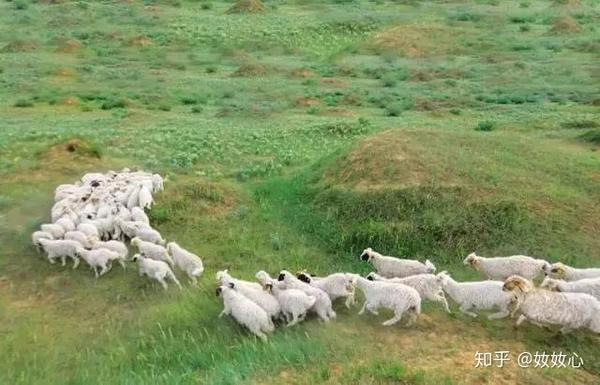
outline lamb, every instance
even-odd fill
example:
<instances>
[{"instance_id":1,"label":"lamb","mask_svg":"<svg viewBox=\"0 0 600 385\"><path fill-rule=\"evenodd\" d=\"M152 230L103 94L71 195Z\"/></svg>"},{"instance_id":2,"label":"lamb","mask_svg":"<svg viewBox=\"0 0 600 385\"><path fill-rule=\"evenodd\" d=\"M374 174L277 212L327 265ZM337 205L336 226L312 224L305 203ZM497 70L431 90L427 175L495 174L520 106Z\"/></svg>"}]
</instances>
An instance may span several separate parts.
<instances>
[{"instance_id":1,"label":"lamb","mask_svg":"<svg viewBox=\"0 0 600 385\"><path fill-rule=\"evenodd\" d=\"M91 249L99 249L101 248L110 250L118 254L118 258L117 260L124 270L126 269L126 262L128 255L128 249L126 245L122 242L116 240L102 241L95 240L91 244Z\"/></svg>"},{"instance_id":2,"label":"lamb","mask_svg":"<svg viewBox=\"0 0 600 385\"><path fill-rule=\"evenodd\" d=\"M113 260L119 260L120 258L118 253L107 249L101 248L97 249L87 250L82 247L79 247L76 252L78 257L83 258L94 272L96 278L98 278L106 273L111 269L111 265Z\"/></svg>"},{"instance_id":3,"label":"lamb","mask_svg":"<svg viewBox=\"0 0 600 385\"><path fill-rule=\"evenodd\" d=\"M62 263L62 267L66 265L66 258L68 257L73 260L73 269L77 268L79 264L79 259L76 252L78 248L82 247L81 243L71 240L59 240L39 239L39 243L40 243L44 251L47 253L47 257L50 263L54 264L56 258L60 258Z\"/></svg>"},{"instance_id":4,"label":"lamb","mask_svg":"<svg viewBox=\"0 0 600 385\"><path fill-rule=\"evenodd\" d=\"M480 310L488 310L496 308L500 311L488 316L488 319L498 319L506 317L510 314L509 307L513 297L502 290L503 282L495 281L457 282L453 279L445 272L437 274L441 279L443 289L456 303L460 305L459 310L464 313L472 317L477 317L476 313L470 311L471 309Z\"/></svg>"},{"instance_id":5,"label":"lamb","mask_svg":"<svg viewBox=\"0 0 600 385\"><path fill-rule=\"evenodd\" d=\"M88 236L93 237L100 238L100 235L97 227L94 225L90 223L80 223L77 227L78 231L82 232Z\"/></svg>"},{"instance_id":6,"label":"lamb","mask_svg":"<svg viewBox=\"0 0 600 385\"><path fill-rule=\"evenodd\" d=\"M309 309L313 307L317 299L313 296L310 296L300 290L294 289L280 289L276 281L268 280L265 284L265 289L273 295L277 299L282 313L287 323L286 327L290 327L305 319L306 314Z\"/></svg>"},{"instance_id":7,"label":"lamb","mask_svg":"<svg viewBox=\"0 0 600 385\"><path fill-rule=\"evenodd\" d=\"M165 262L172 266L174 265L173 261L164 247L150 242L144 241L136 237L131 240L131 245L137 247L141 255L147 258Z\"/></svg>"},{"instance_id":8,"label":"lamb","mask_svg":"<svg viewBox=\"0 0 600 385\"><path fill-rule=\"evenodd\" d=\"M451 312L442 287L442 281L441 276L432 274L419 274L403 278L394 278L388 279L381 276L376 273L372 272L365 277L368 279L374 281L383 281L393 283L400 283L414 288L419 294L422 300L425 299L442 303L449 314Z\"/></svg>"},{"instance_id":9,"label":"lamb","mask_svg":"<svg viewBox=\"0 0 600 385\"><path fill-rule=\"evenodd\" d=\"M233 278L228 272L227 268L226 270L222 270L217 272L215 276L216 280L218 281L220 285L224 285L228 283L228 282L232 282L239 288L243 286L249 288L249 289L262 290L262 286L256 282L252 282Z\"/></svg>"},{"instance_id":10,"label":"lamb","mask_svg":"<svg viewBox=\"0 0 600 385\"><path fill-rule=\"evenodd\" d=\"M149 227L145 227L147 228L142 228L137 231L135 235L139 238L145 241L157 244L164 245L166 242L158 231Z\"/></svg>"},{"instance_id":11,"label":"lamb","mask_svg":"<svg viewBox=\"0 0 600 385\"><path fill-rule=\"evenodd\" d=\"M301 281L307 283L326 292L329 296L332 302L339 298L346 298L345 305L348 308L355 303L355 292L352 280L355 274L345 273L336 273L323 277L312 277L309 273L302 272L296 276Z\"/></svg>"},{"instance_id":12,"label":"lamb","mask_svg":"<svg viewBox=\"0 0 600 385\"><path fill-rule=\"evenodd\" d=\"M271 320L267 314L262 308L242 294L236 291L236 285L231 281L228 286L223 285L218 288L216 292L217 296L222 296L224 305L224 309L219 315L220 318L224 315L230 315L240 324L246 327L254 334L263 340L267 339L266 333L272 333L275 328Z\"/></svg>"},{"instance_id":13,"label":"lamb","mask_svg":"<svg viewBox=\"0 0 600 385\"><path fill-rule=\"evenodd\" d=\"M131 211L131 217L133 221L142 222L143 222L149 225L150 223L148 216L146 214L142 208L138 207L134 207Z\"/></svg>"},{"instance_id":14,"label":"lamb","mask_svg":"<svg viewBox=\"0 0 600 385\"><path fill-rule=\"evenodd\" d=\"M506 257L487 258L479 256L472 252L464 259L463 264L471 266L485 275L487 279L492 280L503 281L510 276L515 275L519 275L528 279L533 279L542 274L548 268L549 263L544 260L521 255L517 255Z\"/></svg>"},{"instance_id":15,"label":"lamb","mask_svg":"<svg viewBox=\"0 0 600 385\"><path fill-rule=\"evenodd\" d=\"M171 255L172 259L176 266L187 274L192 284L197 285L197 278L203 273L204 269L202 260L196 255L184 249L174 242L167 243L167 252Z\"/></svg>"},{"instance_id":16,"label":"lamb","mask_svg":"<svg viewBox=\"0 0 600 385\"><path fill-rule=\"evenodd\" d=\"M236 291L260 306L267 314L271 319L275 319L279 317L281 310L278 300L271 294L261 288L257 289L251 286L234 283L237 280L224 277L220 281L221 285L227 286L231 284L235 285Z\"/></svg>"},{"instance_id":17,"label":"lamb","mask_svg":"<svg viewBox=\"0 0 600 385\"><path fill-rule=\"evenodd\" d=\"M52 235L54 239L61 239L63 238L66 231L65 230L61 225L53 223L54 224L43 224L39 227L41 227L41 231L43 231Z\"/></svg>"},{"instance_id":18,"label":"lamb","mask_svg":"<svg viewBox=\"0 0 600 385\"><path fill-rule=\"evenodd\" d=\"M132 261L138 262L139 272L139 277L146 275L148 278L153 279L159 282L166 291L168 288L165 278L168 278L174 282L180 289L182 288L180 283L171 269L168 264L162 261L146 258L142 255L136 254L132 257Z\"/></svg>"},{"instance_id":19,"label":"lamb","mask_svg":"<svg viewBox=\"0 0 600 385\"><path fill-rule=\"evenodd\" d=\"M42 249L42 245L40 242L41 239L45 239L54 240L54 238L51 233L50 233L43 231L36 231L32 233L32 243L36 248L39 253Z\"/></svg>"},{"instance_id":20,"label":"lamb","mask_svg":"<svg viewBox=\"0 0 600 385\"><path fill-rule=\"evenodd\" d=\"M585 293L590 294L600 301L600 277L596 278L587 278L576 281L567 281L559 280L548 277L546 277L540 286L540 288L544 288L552 291Z\"/></svg>"},{"instance_id":21,"label":"lamb","mask_svg":"<svg viewBox=\"0 0 600 385\"><path fill-rule=\"evenodd\" d=\"M330 298L324 291L299 280L289 272L283 269L278 276L278 281L282 282L285 289L297 289L302 291L311 296L315 296L316 301L311 310L317 314L321 320L327 322L336 317L336 314L332 308L332 304Z\"/></svg>"},{"instance_id":22,"label":"lamb","mask_svg":"<svg viewBox=\"0 0 600 385\"><path fill-rule=\"evenodd\" d=\"M405 277L412 275L419 274L434 273L436 270L435 266L427 259L424 264L416 260L402 259L388 256L384 256L374 251L370 248L366 248L361 254L361 260L370 262L374 267L378 274L379 274L386 278Z\"/></svg>"},{"instance_id":23,"label":"lamb","mask_svg":"<svg viewBox=\"0 0 600 385\"><path fill-rule=\"evenodd\" d=\"M547 268L546 272L553 278L562 279L566 281L575 281L588 278L600 278L600 268L576 268L568 266L562 263L558 262L553 264Z\"/></svg>"},{"instance_id":24,"label":"lamb","mask_svg":"<svg viewBox=\"0 0 600 385\"><path fill-rule=\"evenodd\" d=\"M64 238L66 240L73 240L79 242L84 248L89 249L91 248L92 241L95 237L91 237L80 231L75 230L77 231L69 231L65 233Z\"/></svg>"},{"instance_id":25,"label":"lamb","mask_svg":"<svg viewBox=\"0 0 600 385\"><path fill-rule=\"evenodd\" d=\"M514 296L517 305L515 310L519 315L516 326L527 320L538 326L549 326L554 325L561 326L560 332L564 334L574 329L585 327L595 333L600 333L600 302L591 295L584 293L561 293L535 288L532 282L522 277L514 275L508 278L503 285L503 290Z\"/></svg>"},{"instance_id":26,"label":"lamb","mask_svg":"<svg viewBox=\"0 0 600 385\"><path fill-rule=\"evenodd\" d=\"M365 296L365 303L358 314L362 315L367 310L378 316L378 309L383 307L394 310L394 317L382 323L383 326L390 326L400 321L403 315L406 313L410 314L410 318L406 326L413 324L421 311L421 298L416 290L406 285L397 283L390 283L379 281L372 281L356 275L353 279L353 284L359 287Z\"/></svg>"}]
</instances>

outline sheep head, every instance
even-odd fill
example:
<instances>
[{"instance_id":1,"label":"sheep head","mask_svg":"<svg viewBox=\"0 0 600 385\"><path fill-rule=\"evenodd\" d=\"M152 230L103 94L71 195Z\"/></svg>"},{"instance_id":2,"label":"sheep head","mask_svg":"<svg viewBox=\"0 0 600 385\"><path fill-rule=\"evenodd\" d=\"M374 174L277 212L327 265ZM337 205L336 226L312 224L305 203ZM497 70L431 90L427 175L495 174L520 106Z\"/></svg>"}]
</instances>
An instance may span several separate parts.
<instances>
[{"instance_id":1,"label":"sheep head","mask_svg":"<svg viewBox=\"0 0 600 385\"><path fill-rule=\"evenodd\" d=\"M302 272L297 275L297 277L300 281L311 284L309 283L312 281L311 277L308 273Z\"/></svg>"},{"instance_id":2,"label":"sheep head","mask_svg":"<svg viewBox=\"0 0 600 385\"><path fill-rule=\"evenodd\" d=\"M479 258L474 252L470 254L463 260L463 264L465 265L476 266L479 262Z\"/></svg>"},{"instance_id":3,"label":"sheep head","mask_svg":"<svg viewBox=\"0 0 600 385\"><path fill-rule=\"evenodd\" d=\"M504 291L518 293L526 293L530 292L534 288L532 283L526 279L517 275L514 275L508 278L507 278L503 286L502 290Z\"/></svg>"},{"instance_id":4,"label":"sheep head","mask_svg":"<svg viewBox=\"0 0 600 385\"><path fill-rule=\"evenodd\" d=\"M540 288L543 288L552 291L561 291L558 287L558 285L559 281L555 279L549 278L551 277L546 277L542 283L541 282Z\"/></svg>"},{"instance_id":5,"label":"sheep head","mask_svg":"<svg viewBox=\"0 0 600 385\"><path fill-rule=\"evenodd\" d=\"M372 257L373 250L370 248L366 248L368 249L363 250L362 254L361 252L360 258L362 261L369 262Z\"/></svg>"},{"instance_id":6,"label":"sheep head","mask_svg":"<svg viewBox=\"0 0 600 385\"><path fill-rule=\"evenodd\" d=\"M550 269L550 275L555 278L563 278L566 274L566 266L562 263L560 262L556 262L558 263L553 264Z\"/></svg>"}]
</instances>

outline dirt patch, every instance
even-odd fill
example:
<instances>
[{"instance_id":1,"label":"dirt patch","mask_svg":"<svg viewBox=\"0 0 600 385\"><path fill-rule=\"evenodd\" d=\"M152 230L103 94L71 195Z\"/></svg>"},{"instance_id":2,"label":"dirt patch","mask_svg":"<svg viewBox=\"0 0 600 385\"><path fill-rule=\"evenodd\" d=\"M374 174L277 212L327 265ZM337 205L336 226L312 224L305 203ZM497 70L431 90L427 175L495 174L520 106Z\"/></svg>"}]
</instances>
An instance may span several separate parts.
<instances>
[{"instance_id":1,"label":"dirt patch","mask_svg":"<svg viewBox=\"0 0 600 385\"><path fill-rule=\"evenodd\" d=\"M83 48L83 44L78 40L74 39L62 38L56 41L55 44L57 47L55 52L62 53L74 53L79 51Z\"/></svg>"},{"instance_id":2,"label":"dirt patch","mask_svg":"<svg viewBox=\"0 0 600 385\"><path fill-rule=\"evenodd\" d=\"M298 107L313 107L321 105L320 100L319 100L315 98L305 97L296 100L295 105Z\"/></svg>"},{"instance_id":3,"label":"dirt patch","mask_svg":"<svg viewBox=\"0 0 600 385\"><path fill-rule=\"evenodd\" d=\"M424 57L447 53L452 51L453 44L452 39L457 33L450 34L447 29L433 25L401 25L386 29L375 36L372 43L376 49L397 52L403 56L414 58Z\"/></svg>"},{"instance_id":4,"label":"dirt patch","mask_svg":"<svg viewBox=\"0 0 600 385\"><path fill-rule=\"evenodd\" d=\"M2 52L12 53L19 52L29 52L34 51L38 49L38 45L32 41L24 40L15 40L10 42L2 48Z\"/></svg>"},{"instance_id":5,"label":"dirt patch","mask_svg":"<svg viewBox=\"0 0 600 385\"><path fill-rule=\"evenodd\" d=\"M552 4L553 6L572 7L577 7L581 6L581 0L553 0Z\"/></svg>"},{"instance_id":6,"label":"dirt patch","mask_svg":"<svg viewBox=\"0 0 600 385\"><path fill-rule=\"evenodd\" d=\"M331 77L326 77L328 78L322 78L320 81L321 84L324 85L339 87L345 87L346 85L347 84L343 81L339 79Z\"/></svg>"},{"instance_id":7,"label":"dirt patch","mask_svg":"<svg viewBox=\"0 0 600 385\"><path fill-rule=\"evenodd\" d=\"M154 41L151 39L147 37L143 36L138 36L130 39L125 43L129 46L138 47L146 47L154 45Z\"/></svg>"},{"instance_id":8,"label":"dirt patch","mask_svg":"<svg viewBox=\"0 0 600 385\"><path fill-rule=\"evenodd\" d=\"M304 78L317 77L316 73L309 69L303 68L298 68L300 69L296 69L291 72L291 76L300 78Z\"/></svg>"},{"instance_id":9,"label":"dirt patch","mask_svg":"<svg viewBox=\"0 0 600 385\"><path fill-rule=\"evenodd\" d=\"M565 34L578 33L582 31L582 27L572 18L567 16L565 17L559 18L555 20L551 29L551 32L555 34Z\"/></svg>"},{"instance_id":10,"label":"dirt patch","mask_svg":"<svg viewBox=\"0 0 600 385\"><path fill-rule=\"evenodd\" d=\"M80 101L78 97L74 96L65 96L59 100L57 104L59 105L68 106L76 106L80 105Z\"/></svg>"},{"instance_id":11,"label":"dirt patch","mask_svg":"<svg viewBox=\"0 0 600 385\"><path fill-rule=\"evenodd\" d=\"M71 68L59 68L52 74L57 77L62 77L69 78L74 77L77 75L77 71L75 69Z\"/></svg>"},{"instance_id":12,"label":"dirt patch","mask_svg":"<svg viewBox=\"0 0 600 385\"><path fill-rule=\"evenodd\" d=\"M229 14L256 13L263 13L266 9L263 3L259 0L237 0L233 6L226 12Z\"/></svg>"},{"instance_id":13,"label":"dirt patch","mask_svg":"<svg viewBox=\"0 0 600 385\"><path fill-rule=\"evenodd\" d=\"M267 75L267 71L265 67L259 64L244 64L237 69L231 76L236 77L252 77L263 76Z\"/></svg>"},{"instance_id":14,"label":"dirt patch","mask_svg":"<svg viewBox=\"0 0 600 385\"><path fill-rule=\"evenodd\" d=\"M353 111L349 109L343 108L328 108L321 111L320 115L327 116L332 116L351 117L355 117L357 114Z\"/></svg>"}]
</instances>

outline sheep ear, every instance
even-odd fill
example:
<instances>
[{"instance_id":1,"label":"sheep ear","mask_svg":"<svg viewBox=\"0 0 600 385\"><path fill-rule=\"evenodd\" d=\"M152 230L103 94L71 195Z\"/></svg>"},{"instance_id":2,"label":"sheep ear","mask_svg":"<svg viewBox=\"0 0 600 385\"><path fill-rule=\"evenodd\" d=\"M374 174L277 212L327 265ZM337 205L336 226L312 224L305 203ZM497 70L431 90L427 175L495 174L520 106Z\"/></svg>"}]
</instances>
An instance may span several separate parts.
<instances>
[{"instance_id":1,"label":"sheep ear","mask_svg":"<svg viewBox=\"0 0 600 385\"><path fill-rule=\"evenodd\" d=\"M235 286L233 282L229 282L229 286L232 290Z\"/></svg>"}]
</instances>

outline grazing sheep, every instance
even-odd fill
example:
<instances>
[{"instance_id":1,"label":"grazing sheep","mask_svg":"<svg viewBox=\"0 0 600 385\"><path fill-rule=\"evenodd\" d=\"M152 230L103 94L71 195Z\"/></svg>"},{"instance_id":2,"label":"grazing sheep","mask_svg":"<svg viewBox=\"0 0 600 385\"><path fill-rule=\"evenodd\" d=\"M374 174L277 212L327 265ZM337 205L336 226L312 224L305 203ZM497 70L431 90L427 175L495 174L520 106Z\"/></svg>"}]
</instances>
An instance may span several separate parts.
<instances>
[{"instance_id":1,"label":"grazing sheep","mask_svg":"<svg viewBox=\"0 0 600 385\"><path fill-rule=\"evenodd\" d=\"M451 312L442 287L442 276L431 274L419 274L403 278L393 278L389 279L381 276L376 273L372 272L365 277L368 279L374 281L383 281L391 283L400 283L414 288L419 294L422 300L425 299L442 303L449 314Z\"/></svg>"},{"instance_id":2,"label":"grazing sheep","mask_svg":"<svg viewBox=\"0 0 600 385\"><path fill-rule=\"evenodd\" d=\"M102 241L96 240L92 242L91 247L93 249L99 249L101 248L110 250L115 252L119 255L118 261L122 268L126 270L126 262L129 252L127 246L122 242L116 240Z\"/></svg>"},{"instance_id":3,"label":"grazing sheep","mask_svg":"<svg viewBox=\"0 0 600 385\"><path fill-rule=\"evenodd\" d=\"M326 322L336 317L336 314L332 308L332 304L328 295L322 290L301 281L289 272L283 269L278 276L278 281L282 282L285 289L297 289L302 291L311 296L315 296L316 300L314 306L310 309L318 315L320 319Z\"/></svg>"},{"instance_id":4,"label":"grazing sheep","mask_svg":"<svg viewBox=\"0 0 600 385\"><path fill-rule=\"evenodd\" d=\"M460 305L459 310L464 313L472 317L477 317L476 313L470 311L471 309L480 310L500 309L497 313L489 315L487 319L498 319L506 317L510 314L509 307L513 297L502 290L503 282L495 281L457 282L453 279L445 272L437 274L441 279L443 289L456 303Z\"/></svg>"},{"instance_id":5,"label":"grazing sheep","mask_svg":"<svg viewBox=\"0 0 600 385\"><path fill-rule=\"evenodd\" d=\"M66 240L73 240L79 242L84 248L89 249L92 247L92 240L96 238L95 237L91 237L80 231L74 230L76 231L69 231L65 233L64 238Z\"/></svg>"},{"instance_id":6,"label":"grazing sheep","mask_svg":"<svg viewBox=\"0 0 600 385\"><path fill-rule=\"evenodd\" d=\"M143 222L149 225L150 223L148 216L146 214L142 208L138 207L134 207L131 211L131 217L133 221L142 222Z\"/></svg>"},{"instance_id":7,"label":"grazing sheep","mask_svg":"<svg viewBox=\"0 0 600 385\"><path fill-rule=\"evenodd\" d=\"M236 286L232 281L227 285L221 285L215 293L223 298L224 309L219 315L220 318L224 315L230 315L240 324L246 327L254 334L263 340L267 339L266 333L272 333L275 328L268 314L258 305L237 291Z\"/></svg>"},{"instance_id":8,"label":"grazing sheep","mask_svg":"<svg viewBox=\"0 0 600 385\"><path fill-rule=\"evenodd\" d=\"M578 328L587 328L596 333L600 333L600 302L591 295L583 293L571 293L553 292L542 289L536 289L531 281L516 275L508 278L503 285L503 290L513 295L517 303L515 312L520 313L516 325L519 326L523 321L527 320L538 326L549 326L554 325L561 326L560 333L565 333Z\"/></svg>"},{"instance_id":9,"label":"grazing sheep","mask_svg":"<svg viewBox=\"0 0 600 385\"><path fill-rule=\"evenodd\" d=\"M270 280L265 283L265 288L277 299L282 313L287 323L286 327L290 327L304 320L308 310L313 307L316 301L316 297L307 295L305 292L295 289L280 289L276 281Z\"/></svg>"},{"instance_id":10,"label":"grazing sheep","mask_svg":"<svg viewBox=\"0 0 600 385\"><path fill-rule=\"evenodd\" d=\"M146 258L142 255L136 253L132 258L133 261L138 263L140 277L146 275L148 278L153 279L159 282L166 291L168 288L165 278L168 278L174 282L180 289L182 288L180 283L171 269L168 264L162 261Z\"/></svg>"},{"instance_id":11,"label":"grazing sheep","mask_svg":"<svg viewBox=\"0 0 600 385\"><path fill-rule=\"evenodd\" d=\"M39 253L42 249L42 245L40 242L41 239L45 239L54 240L54 238L51 233L50 233L43 231L36 231L32 233L32 243L36 248Z\"/></svg>"},{"instance_id":12,"label":"grazing sheep","mask_svg":"<svg viewBox=\"0 0 600 385\"><path fill-rule=\"evenodd\" d=\"M551 278L561 279L567 281L575 281L588 278L600 278L600 268L576 268L568 266L562 263L558 262L553 264L547 268L546 272L548 272Z\"/></svg>"},{"instance_id":13,"label":"grazing sheep","mask_svg":"<svg viewBox=\"0 0 600 385\"><path fill-rule=\"evenodd\" d=\"M131 245L137 247L141 255L147 258L165 262L172 266L174 265L173 261L164 247L150 242L144 241L136 237L131 240Z\"/></svg>"},{"instance_id":14,"label":"grazing sheep","mask_svg":"<svg viewBox=\"0 0 600 385\"><path fill-rule=\"evenodd\" d=\"M39 243L40 243L43 249L47 254L48 261L52 264L54 264L56 258L60 258L63 266L65 266L67 256L73 260L73 269L77 268L79 264L79 259L77 255L77 249L82 247L81 243L71 240L59 240L39 239Z\"/></svg>"},{"instance_id":15,"label":"grazing sheep","mask_svg":"<svg viewBox=\"0 0 600 385\"><path fill-rule=\"evenodd\" d=\"M596 278L588 278L575 281L567 281L559 280L548 277L546 277L540 286L540 288L544 288L552 291L585 293L590 294L600 301L600 277Z\"/></svg>"},{"instance_id":16,"label":"grazing sheep","mask_svg":"<svg viewBox=\"0 0 600 385\"><path fill-rule=\"evenodd\" d=\"M528 279L534 279L539 275L543 274L549 263L543 260L521 255L502 257L487 258L479 256L472 252L464 259L463 264L471 266L482 273L487 279L494 280L503 281L510 276L515 275L519 275Z\"/></svg>"},{"instance_id":17,"label":"grazing sheep","mask_svg":"<svg viewBox=\"0 0 600 385\"><path fill-rule=\"evenodd\" d=\"M61 225L53 223L54 224L42 224L40 227L42 232L43 231L49 233L53 236L54 239L61 239L63 238L66 231L65 230Z\"/></svg>"},{"instance_id":18,"label":"grazing sheep","mask_svg":"<svg viewBox=\"0 0 600 385\"><path fill-rule=\"evenodd\" d=\"M217 272L215 276L216 280L220 285L224 285L232 281L238 288L242 286L246 287L251 289L262 290L262 286L256 282L252 282L233 278L228 272L227 268L226 270L222 270Z\"/></svg>"},{"instance_id":19,"label":"grazing sheep","mask_svg":"<svg viewBox=\"0 0 600 385\"><path fill-rule=\"evenodd\" d=\"M400 321L402 317L405 313L410 313L410 318L406 326L413 324L421 311L421 300L417 291L410 287L402 284L379 281L372 281L356 275L353 279L353 284L359 287L365 296L365 303L358 314L362 315L367 310L378 316L378 309L383 307L394 311L394 317L382 323L383 326L390 326Z\"/></svg>"},{"instance_id":20,"label":"grazing sheep","mask_svg":"<svg viewBox=\"0 0 600 385\"><path fill-rule=\"evenodd\" d=\"M370 262L374 267L378 274L379 274L386 278L391 278L398 277L400 278L412 275L419 274L434 273L436 270L435 266L427 259L424 264L416 260L402 259L388 256L384 256L374 251L369 247L362 252L360 257L362 261Z\"/></svg>"},{"instance_id":21,"label":"grazing sheep","mask_svg":"<svg viewBox=\"0 0 600 385\"><path fill-rule=\"evenodd\" d=\"M302 272L296 276L301 281L307 283L312 286L320 289L326 292L329 296L332 302L339 298L346 298L345 305L348 308L355 303L355 291L352 282L354 274L346 273L336 273L323 277L312 277L309 273Z\"/></svg>"},{"instance_id":22,"label":"grazing sheep","mask_svg":"<svg viewBox=\"0 0 600 385\"><path fill-rule=\"evenodd\" d=\"M248 285L234 283L238 280L223 277L220 281L220 284L227 286L231 284L235 285L236 291L243 295L257 304L265 311L270 318L275 319L279 317L281 311L279 303L275 297L262 288L258 289Z\"/></svg>"},{"instance_id":23,"label":"grazing sheep","mask_svg":"<svg viewBox=\"0 0 600 385\"><path fill-rule=\"evenodd\" d=\"M187 274L192 284L197 285L197 278L203 273L204 269L202 260L196 255L184 249L174 242L167 243L167 251L171 256L173 261L176 266Z\"/></svg>"},{"instance_id":24,"label":"grazing sheep","mask_svg":"<svg viewBox=\"0 0 600 385\"><path fill-rule=\"evenodd\" d=\"M87 250L82 247L79 247L76 252L78 257L83 258L94 272L96 279L108 272L111 268L112 261L120 259L119 254L116 252L107 249L101 248L97 249Z\"/></svg>"},{"instance_id":25,"label":"grazing sheep","mask_svg":"<svg viewBox=\"0 0 600 385\"><path fill-rule=\"evenodd\" d=\"M82 232L88 236L93 237L97 237L95 238L100 239L100 235L97 227L94 225L90 223L80 223L77 227L78 231Z\"/></svg>"},{"instance_id":26,"label":"grazing sheep","mask_svg":"<svg viewBox=\"0 0 600 385\"><path fill-rule=\"evenodd\" d=\"M162 238L162 237L160 233L156 230L148 227L144 228L140 228L136 233L136 237L140 238L142 240L153 243L163 245L167 242Z\"/></svg>"}]
</instances>

